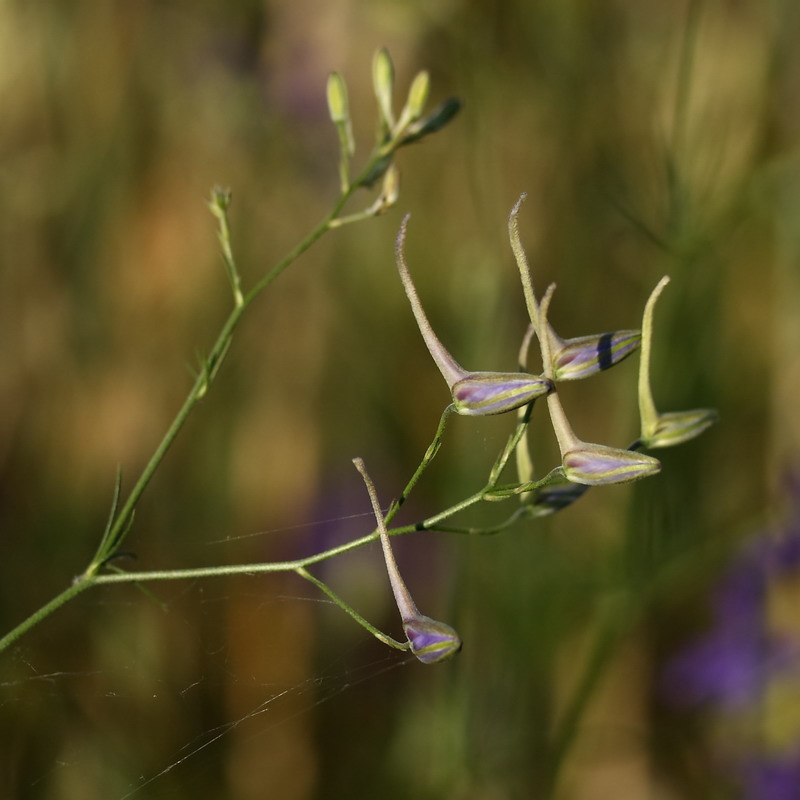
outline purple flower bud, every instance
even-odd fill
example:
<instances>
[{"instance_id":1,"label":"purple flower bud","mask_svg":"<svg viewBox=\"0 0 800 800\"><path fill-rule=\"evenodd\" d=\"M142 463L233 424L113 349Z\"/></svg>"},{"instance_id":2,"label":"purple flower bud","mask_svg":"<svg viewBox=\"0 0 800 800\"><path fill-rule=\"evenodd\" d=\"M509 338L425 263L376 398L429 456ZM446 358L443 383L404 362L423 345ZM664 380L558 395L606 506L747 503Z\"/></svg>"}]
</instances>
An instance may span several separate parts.
<instances>
[{"instance_id":1,"label":"purple flower bud","mask_svg":"<svg viewBox=\"0 0 800 800\"><path fill-rule=\"evenodd\" d=\"M602 485L623 483L654 475L660 471L661 466L658 460L650 456L633 451L614 448L602 445L581 443L579 448L564 453L562 460L565 476L572 482L587 485Z\"/></svg>"},{"instance_id":2,"label":"purple flower bud","mask_svg":"<svg viewBox=\"0 0 800 800\"><path fill-rule=\"evenodd\" d=\"M530 515L534 518L545 517L565 509L577 500L588 490L588 486L564 480L564 481L543 487L535 492L535 498L530 507Z\"/></svg>"},{"instance_id":3,"label":"purple flower bud","mask_svg":"<svg viewBox=\"0 0 800 800\"><path fill-rule=\"evenodd\" d=\"M404 622L403 627L410 644L412 652L420 662L427 664L436 663L447 659L458 653L462 647L462 643L457 633L453 628L446 624L422 615L420 615Z\"/></svg>"},{"instance_id":4,"label":"purple flower bud","mask_svg":"<svg viewBox=\"0 0 800 800\"><path fill-rule=\"evenodd\" d=\"M633 330L624 330L596 335L592 335L565 340L561 340L561 347L557 348L553 355L553 372L555 381L578 380L607 369L622 361L637 349L641 340L641 332Z\"/></svg>"},{"instance_id":5,"label":"purple flower bud","mask_svg":"<svg viewBox=\"0 0 800 800\"><path fill-rule=\"evenodd\" d=\"M470 416L498 414L513 410L527 404L551 391L553 387L551 381L525 373L511 373L477 372L466 374L464 378L454 383L451 388L454 407L457 413Z\"/></svg>"}]
</instances>

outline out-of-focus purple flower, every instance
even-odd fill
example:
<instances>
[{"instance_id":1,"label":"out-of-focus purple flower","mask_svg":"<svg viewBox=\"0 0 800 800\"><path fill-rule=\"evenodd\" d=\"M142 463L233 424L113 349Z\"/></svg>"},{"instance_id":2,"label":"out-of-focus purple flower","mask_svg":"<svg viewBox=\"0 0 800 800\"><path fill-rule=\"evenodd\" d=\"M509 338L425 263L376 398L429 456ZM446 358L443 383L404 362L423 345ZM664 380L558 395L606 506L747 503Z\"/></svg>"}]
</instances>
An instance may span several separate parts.
<instances>
[{"instance_id":1,"label":"out-of-focus purple flower","mask_svg":"<svg viewBox=\"0 0 800 800\"><path fill-rule=\"evenodd\" d=\"M791 506L787 524L748 543L735 558L713 595L713 627L709 632L676 656L665 668L663 684L667 697L677 704L703 706L722 720L739 721L755 724L751 735L722 744L721 760L741 789L741 797L747 800L800 800L800 729L783 739L779 749L765 734L769 731L771 710L765 704L768 692L777 679L792 681L800 678L800 638L793 633L781 635L772 629L768 603L772 583L800 576L800 484L795 477L787 487Z\"/></svg>"},{"instance_id":2,"label":"out-of-focus purple flower","mask_svg":"<svg viewBox=\"0 0 800 800\"><path fill-rule=\"evenodd\" d=\"M741 781L745 789L745 797L749 800L800 800L800 755L795 754L786 758L772 757L760 759L747 764L743 768Z\"/></svg>"},{"instance_id":3,"label":"out-of-focus purple flower","mask_svg":"<svg viewBox=\"0 0 800 800\"><path fill-rule=\"evenodd\" d=\"M668 664L664 674L664 686L669 699L681 705L715 704L724 709L740 709L758 701L771 678L794 671L800 672L800 643L784 640L768 630L766 607L768 583L771 578L790 571L785 555L791 556L790 563L793 568L795 551L800 545L799 531L792 537L773 541L762 539L748 545L731 566L715 593L713 604L715 624L711 631L680 653Z\"/></svg>"}]
</instances>

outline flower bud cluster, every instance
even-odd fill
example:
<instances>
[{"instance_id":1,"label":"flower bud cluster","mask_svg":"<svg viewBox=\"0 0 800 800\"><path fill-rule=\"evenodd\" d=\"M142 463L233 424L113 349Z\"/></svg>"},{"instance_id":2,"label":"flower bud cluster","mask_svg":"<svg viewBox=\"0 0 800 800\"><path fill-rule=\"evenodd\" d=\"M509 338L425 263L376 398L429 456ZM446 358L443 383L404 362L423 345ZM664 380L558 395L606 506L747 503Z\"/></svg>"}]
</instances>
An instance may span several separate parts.
<instances>
[{"instance_id":1,"label":"flower bud cluster","mask_svg":"<svg viewBox=\"0 0 800 800\"><path fill-rule=\"evenodd\" d=\"M623 483L654 475L660 471L660 461L638 449L664 447L681 443L695 437L715 421L717 413L707 409L659 414L655 411L649 385L649 367L653 305L668 279L662 279L646 305L642 330L620 330L565 339L557 334L547 319L555 285L550 286L540 302L535 296L527 259L521 244L517 220L524 194L513 208L509 220L510 241L519 271L533 331L539 342L543 371L538 375L522 372L474 372L464 369L449 353L433 331L410 275L405 256L408 216L403 221L396 241L396 265L419 329L431 355L450 389L453 410L462 415L477 416L504 413L532 403L539 397L546 397L551 423L560 447L561 465L550 483L562 479L585 487ZM557 391L557 383L582 379L614 367L642 346L639 385L641 416L641 436L627 449L586 442L578 438L568 420ZM527 491L525 501L540 515L558 510L581 496L582 492L565 492L563 488L543 495ZM532 474L519 475L524 484L532 481ZM526 456L517 463L530 464ZM518 446L526 447L524 440Z\"/></svg>"}]
</instances>

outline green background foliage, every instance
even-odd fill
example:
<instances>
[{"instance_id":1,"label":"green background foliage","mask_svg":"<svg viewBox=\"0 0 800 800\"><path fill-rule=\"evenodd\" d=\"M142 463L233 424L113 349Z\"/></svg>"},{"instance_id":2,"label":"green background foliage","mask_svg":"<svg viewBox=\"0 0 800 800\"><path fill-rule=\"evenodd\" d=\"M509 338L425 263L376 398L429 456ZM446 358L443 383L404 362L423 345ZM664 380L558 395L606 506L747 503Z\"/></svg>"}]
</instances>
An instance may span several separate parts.
<instances>
[{"instance_id":1,"label":"green background foliage","mask_svg":"<svg viewBox=\"0 0 800 800\"><path fill-rule=\"evenodd\" d=\"M653 380L660 410L717 407L722 421L697 441L662 453L663 473L638 485L595 490L561 515L489 538L419 533L394 541L401 568L421 610L455 625L466 644L458 659L428 669L381 645L294 575L220 578L151 586L159 602L130 586L93 588L47 620L3 655L1 784L7 797L119 798L153 776L138 797L492 798L549 796L555 768L551 734L584 678L590 701L569 745L558 796L641 798L667 786L681 797L727 796L712 754L718 735L710 718L682 715L662 704L657 690L662 663L707 623L708 589L740 539L779 513L778 478L797 456L799 193L797 11L792 3L538 0L534 2L195 2L5 3L0 4L0 530L0 619L4 632L59 591L86 566L105 524L117 463L129 482L150 455L187 391L196 351L207 349L231 302L206 201L212 184L232 187L232 238L245 285L250 286L323 216L338 192L337 138L325 105L326 74L335 69L347 79L359 162L374 139L371 54L385 45L394 57L400 95L418 69L431 70L434 103L456 94L465 108L447 129L399 153L401 201L388 215L329 234L277 281L246 316L218 380L176 442L142 501L129 539L133 568L154 569L275 560L307 554L372 530L368 500L350 459L363 456L385 504L400 491L425 451L448 395L416 328L394 268L392 246L402 213L412 211L407 258L431 321L453 355L469 369L513 370L527 317L506 233L506 214L523 190L529 193L519 221L538 289L559 283L549 318L562 336L638 326L648 292L665 272L673 278L656 313ZM479 489L512 424L507 418L451 421L442 451L397 521L419 520ZM576 431L584 439L624 447L638 434L635 359L560 393ZM320 574L369 620L396 637L400 630L377 543L326 564ZM542 406L533 410L534 454L542 472L557 463L557 449ZM490 524L508 511L489 505L470 512L466 524Z\"/></svg>"}]
</instances>

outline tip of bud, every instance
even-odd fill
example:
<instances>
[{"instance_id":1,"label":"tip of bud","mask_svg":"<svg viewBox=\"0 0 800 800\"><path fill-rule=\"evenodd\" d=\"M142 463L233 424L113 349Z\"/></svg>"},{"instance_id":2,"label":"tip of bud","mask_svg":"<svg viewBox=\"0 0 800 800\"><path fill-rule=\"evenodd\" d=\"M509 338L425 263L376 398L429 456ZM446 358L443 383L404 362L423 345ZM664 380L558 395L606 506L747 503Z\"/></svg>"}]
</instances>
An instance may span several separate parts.
<instances>
[{"instance_id":1,"label":"tip of bud","mask_svg":"<svg viewBox=\"0 0 800 800\"><path fill-rule=\"evenodd\" d=\"M656 474L661 470L661 464L656 458L630 450L625 450L594 444L583 445L564 454L562 461L565 476L572 482L589 486L617 484L636 480Z\"/></svg>"},{"instance_id":2,"label":"tip of bud","mask_svg":"<svg viewBox=\"0 0 800 800\"><path fill-rule=\"evenodd\" d=\"M421 615L405 622L403 627L410 644L412 652L419 661L426 664L437 663L452 657L461 650L462 644L460 637L452 627L442 622Z\"/></svg>"},{"instance_id":3,"label":"tip of bud","mask_svg":"<svg viewBox=\"0 0 800 800\"><path fill-rule=\"evenodd\" d=\"M549 380L525 373L476 372L467 375L452 385L451 389L454 407L457 413L468 416L482 416L504 413L518 408L552 391L553 386Z\"/></svg>"},{"instance_id":4,"label":"tip of bud","mask_svg":"<svg viewBox=\"0 0 800 800\"><path fill-rule=\"evenodd\" d=\"M642 442L646 447L651 449L668 447L680 444L695 438L718 420L718 412L713 409L695 409L690 411L676 412L670 412L658 414L655 425L652 431L642 437Z\"/></svg>"},{"instance_id":5,"label":"tip of bud","mask_svg":"<svg viewBox=\"0 0 800 800\"><path fill-rule=\"evenodd\" d=\"M634 330L624 330L570 339L565 341L563 346L553 355L553 366L555 381L578 380L608 369L626 358L639 347L641 340L641 332Z\"/></svg>"},{"instance_id":6,"label":"tip of bud","mask_svg":"<svg viewBox=\"0 0 800 800\"><path fill-rule=\"evenodd\" d=\"M424 137L441 129L453 119L461 108L461 102L456 98L450 98L446 100L429 115L411 124L402 138L401 144L405 145L419 140Z\"/></svg>"}]
</instances>

